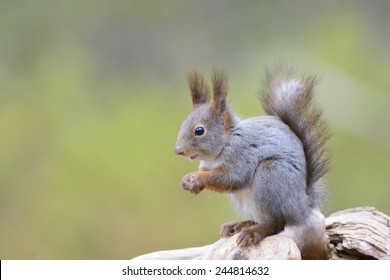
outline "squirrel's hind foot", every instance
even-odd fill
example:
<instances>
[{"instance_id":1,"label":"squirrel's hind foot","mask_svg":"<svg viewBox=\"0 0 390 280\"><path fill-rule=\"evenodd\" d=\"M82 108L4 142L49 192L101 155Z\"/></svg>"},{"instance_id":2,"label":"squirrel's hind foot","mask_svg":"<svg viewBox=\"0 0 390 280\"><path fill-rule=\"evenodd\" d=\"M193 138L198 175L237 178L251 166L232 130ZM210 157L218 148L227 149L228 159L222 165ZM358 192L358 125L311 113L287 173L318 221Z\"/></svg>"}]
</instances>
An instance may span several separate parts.
<instances>
[{"instance_id":1,"label":"squirrel's hind foot","mask_svg":"<svg viewBox=\"0 0 390 280\"><path fill-rule=\"evenodd\" d=\"M256 245L257 244L266 237L273 234L264 226L258 224L254 224L254 225L243 228L236 240L236 244L242 248L245 247L252 245Z\"/></svg>"},{"instance_id":2,"label":"squirrel's hind foot","mask_svg":"<svg viewBox=\"0 0 390 280\"><path fill-rule=\"evenodd\" d=\"M255 225L256 224L254 221L250 220L245 220L247 221L232 222L224 224L221 227L220 233L219 235L224 238L232 236L242 231L244 228Z\"/></svg>"}]
</instances>

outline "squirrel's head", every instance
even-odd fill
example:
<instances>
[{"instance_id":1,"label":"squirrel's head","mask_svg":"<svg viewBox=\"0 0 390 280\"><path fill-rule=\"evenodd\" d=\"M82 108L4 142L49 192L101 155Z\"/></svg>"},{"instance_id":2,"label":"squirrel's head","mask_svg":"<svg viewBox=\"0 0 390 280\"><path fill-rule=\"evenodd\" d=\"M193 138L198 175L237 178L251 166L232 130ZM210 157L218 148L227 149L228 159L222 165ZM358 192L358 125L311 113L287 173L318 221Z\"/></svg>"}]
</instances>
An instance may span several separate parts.
<instances>
[{"instance_id":1,"label":"squirrel's head","mask_svg":"<svg viewBox=\"0 0 390 280\"><path fill-rule=\"evenodd\" d=\"M212 74L213 95L211 99L208 87L202 75L196 71L190 71L187 75L188 83L192 99L193 108L192 111L182 124L180 128L175 149L176 154L187 157L192 160L214 160L222 150L228 140L231 128L233 124L233 116L227 103L228 77L226 73L221 70L215 69Z\"/></svg>"}]
</instances>

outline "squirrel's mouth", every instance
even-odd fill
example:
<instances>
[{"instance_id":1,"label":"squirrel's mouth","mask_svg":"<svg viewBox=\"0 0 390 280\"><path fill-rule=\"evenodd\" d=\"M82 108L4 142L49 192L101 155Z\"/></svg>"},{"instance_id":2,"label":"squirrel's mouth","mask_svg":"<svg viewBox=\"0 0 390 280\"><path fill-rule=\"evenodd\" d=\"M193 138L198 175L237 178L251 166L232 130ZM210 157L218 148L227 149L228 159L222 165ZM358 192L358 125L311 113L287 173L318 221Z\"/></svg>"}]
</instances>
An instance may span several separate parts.
<instances>
[{"instance_id":1,"label":"squirrel's mouth","mask_svg":"<svg viewBox=\"0 0 390 280\"><path fill-rule=\"evenodd\" d=\"M201 155L198 154L194 154L196 155L193 155L189 157L191 161L192 160L198 159L197 158Z\"/></svg>"}]
</instances>

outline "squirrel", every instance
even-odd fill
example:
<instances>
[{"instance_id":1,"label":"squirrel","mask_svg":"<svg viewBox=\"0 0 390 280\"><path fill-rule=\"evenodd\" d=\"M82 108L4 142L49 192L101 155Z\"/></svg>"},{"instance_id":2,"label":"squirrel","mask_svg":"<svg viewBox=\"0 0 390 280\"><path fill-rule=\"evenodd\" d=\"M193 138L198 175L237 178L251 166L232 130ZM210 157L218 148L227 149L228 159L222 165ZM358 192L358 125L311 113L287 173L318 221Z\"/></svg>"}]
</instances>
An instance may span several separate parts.
<instances>
[{"instance_id":1,"label":"squirrel","mask_svg":"<svg viewBox=\"0 0 390 280\"><path fill-rule=\"evenodd\" d=\"M208 86L202 74L195 70L187 72L187 78L192 100L192 111L184 121L179 130L175 153L193 160L200 160L199 170L185 175L181 181L182 189L198 195L204 189L229 194L238 211L249 220L224 224L221 228L220 237L228 237L237 234L236 244L242 248L257 244L267 236L279 234L292 238L300 249L302 259L328 259L328 240L325 231L324 217L321 211L323 198L325 193L322 178L329 169L329 153L325 145L330 136L321 112L313 101L313 90L317 82L317 77L308 75L298 76L292 68L279 67L274 72L266 71L264 88L258 96L267 115L243 119L233 112L227 101L228 87L228 75L222 69L214 69L212 73L212 98Z\"/></svg>"}]
</instances>

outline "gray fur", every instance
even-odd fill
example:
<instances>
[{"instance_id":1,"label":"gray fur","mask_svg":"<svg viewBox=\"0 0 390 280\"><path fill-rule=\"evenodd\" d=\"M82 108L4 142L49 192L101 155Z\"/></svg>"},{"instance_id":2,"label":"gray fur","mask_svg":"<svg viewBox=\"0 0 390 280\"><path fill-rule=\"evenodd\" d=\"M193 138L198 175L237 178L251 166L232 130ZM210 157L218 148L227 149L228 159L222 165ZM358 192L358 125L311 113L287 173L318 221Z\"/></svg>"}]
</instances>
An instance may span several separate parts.
<instances>
[{"instance_id":1,"label":"gray fur","mask_svg":"<svg viewBox=\"0 0 390 280\"><path fill-rule=\"evenodd\" d=\"M255 202L242 201L254 206L250 219L261 224L266 223L280 231L286 223L298 223L304 220L308 212L309 203L306 191L306 167L305 158L301 142L293 132L276 117L264 116L238 121L234 128L237 133L233 133L229 141L230 145L226 147L216 162L223 162L225 167L229 172L230 180L235 181L234 188L239 189L249 188L251 194L248 198ZM243 207L237 201L235 192L232 192L233 200L239 208ZM236 195L240 197L240 192Z\"/></svg>"}]
</instances>

